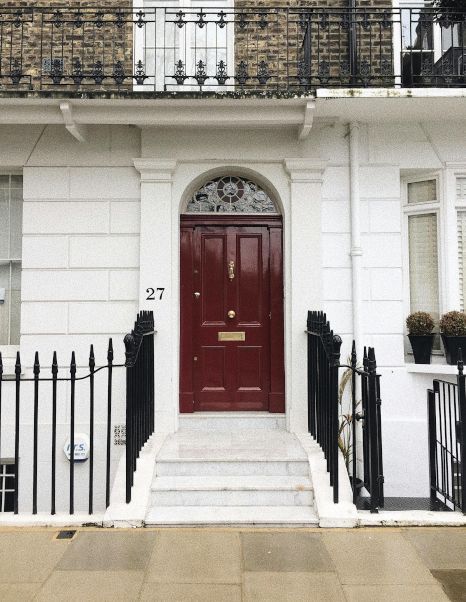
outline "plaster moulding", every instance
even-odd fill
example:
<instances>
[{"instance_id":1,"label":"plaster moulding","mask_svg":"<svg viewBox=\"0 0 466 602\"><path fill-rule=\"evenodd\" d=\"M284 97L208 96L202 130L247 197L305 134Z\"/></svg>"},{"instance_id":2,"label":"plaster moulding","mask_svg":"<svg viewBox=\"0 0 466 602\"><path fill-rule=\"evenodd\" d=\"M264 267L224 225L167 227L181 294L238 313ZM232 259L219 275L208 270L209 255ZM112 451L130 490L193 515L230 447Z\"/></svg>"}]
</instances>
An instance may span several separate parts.
<instances>
[{"instance_id":1,"label":"plaster moulding","mask_svg":"<svg viewBox=\"0 0 466 602\"><path fill-rule=\"evenodd\" d=\"M141 181L146 182L171 182L173 174L178 163L174 160L162 159L133 159L133 163L136 170L140 172L141 176Z\"/></svg>"},{"instance_id":2,"label":"plaster moulding","mask_svg":"<svg viewBox=\"0 0 466 602\"><path fill-rule=\"evenodd\" d=\"M284 159L283 163L285 171L289 175L291 182L321 182L326 163L322 161L314 159L308 159L298 158L296 159Z\"/></svg>"}]
</instances>

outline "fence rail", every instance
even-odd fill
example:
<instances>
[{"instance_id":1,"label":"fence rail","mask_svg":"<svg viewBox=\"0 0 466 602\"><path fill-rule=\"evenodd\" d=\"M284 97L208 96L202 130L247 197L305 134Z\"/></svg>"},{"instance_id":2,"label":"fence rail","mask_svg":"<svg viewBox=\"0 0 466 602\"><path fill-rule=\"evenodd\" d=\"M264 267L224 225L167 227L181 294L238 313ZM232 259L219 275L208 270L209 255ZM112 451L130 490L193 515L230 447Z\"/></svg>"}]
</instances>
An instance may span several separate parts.
<instances>
[{"instance_id":1,"label":"fence rail","mask_svg":"<svg viewBox=\"0 0 466 602\"><path fill-rule=\"evenodd\" d=\"M446 9L415 6L346 8L310 6L293 7L241 6L236 7L220 6L192 7L168 6L132 8L123 6L111 8L71 5L60 7L35 7L32 2L28 5L0 7L0 90L76 91L97 90L114 90L127 94L135 91L160 92L307 92L317 87L382 86L435 87L466 86L465 9Z\"/></svg>"},{"instance_id":2,"label":"fence rail","mask_svg":"<svg viewBox=\"0 0 466 602\"><path fill-rule=\"evenodd\" d=\"M384 505L381 421L380 376L377 372L375 353L374 348L364 349L363 368L359 368L354 340L353 342L350 364L340 364L341 338L333 332L324 312L309 310L307 319L308 369L308 430L323 450L326 460L335 503L339 502L339 453L343 453L349 474L353 492L353 502L356 503L364 488L368 494L370 511L375 512ZM339 373L343 367L350 378L345 380L351 383L350 408L346 415L343 409L343 398L344 386L340 384ZM357 423L362 422L362 451L359 441ZM361 411L358 411L357 393L361 394Z\"/></svg>"},{"instance_id":3,"label":"fence rail","mask_svg":"<svg viewBox=\"0 0 466 602\"><path fill-rule=\"evenodd\" d=\"M432 503L436 505L440 504L446 509L459 509L466 515L466 485L465 481L466 469L466 407L465 378L461 349L459 353L457 383L434 379L432 388L427 391L429 435L430 494Z\"/></svg>"},{"instance_id":4,"label":"fence rail","mask_svg":"<svg viewBox=\"0 0 466 602\"><path fill-rule=\"evenodd\" d=\"M69 457L67 507L69 514L75 514L76 482L75 467L83 459L76 447L76 429L77 419L82 426L86 410L88 411L85 429L89 431L87 494L87 512L92 515L95 509L96 487L95 463L98 458L103 467L105 508L110 505L111 477L111 449L112 405L114 393L114 369L126 368L126 455L127 459L126 490L127 501L131 501L131 491L138 454L154 429L154 385L153 374L154 348L153 344L154 324L152 312L140 312L131 333L125 336L126 364L115 364L112 338L108 339L107 364L96 368L94 348L91 344L88 361L88 372L83 375L78 375L75 351L71 353L68 376L60 376L57 353L53 353L52 365L47 370L51 376L46 376L36 351L31 377L23 377L20 353L16 356L14 377L4 376L2 357L0 353L0 459L6 446L5 440L11 443L8 448L14 451L14 457L0 462L10 465L13 459L13 473L7 476L14 478L12 510L15 514L19 513L19 500L25 479L20 472L20 465L26 474L32 466L31 483L26 482L24 489L28 490L31 486L31 512L37 515L39 487L50 488L50 512L53 516L57 511L57 482L62 489L64 484L57 477L57 427L64 428L63 419L58 419L56 414L68 415L67 424L69 443L65 451ZM31 395L29 389L25 396L25 387L32 382L32 450L29 454L28 442L22 439L22 430L27 426L28 416L24 414L24 405L28 406ZM95 414L103 415L105 446L96 436L96 423ZM10 397L12 402L11 407L14 417L13 428L9 428L6 404ZM49 485L44 482L44 472L39 470L39 461L47 464L50 477ZM105 381L96 396L96 378L105 377ZM5 485L1 492L1 510L5 508ZM51 426L50 437L45 431L43 424ZM25 495L21 494L22 508L26 508ZM77 391L77 386L82 384L88 391ZM44 449L48 449L46 457L39 451ZM14 386L14 391L10 391L9 385ZM83 483L82 477L79 483L82 489ZM47 391L47 384L52 386Z\"/></svg>"}]
</instances>

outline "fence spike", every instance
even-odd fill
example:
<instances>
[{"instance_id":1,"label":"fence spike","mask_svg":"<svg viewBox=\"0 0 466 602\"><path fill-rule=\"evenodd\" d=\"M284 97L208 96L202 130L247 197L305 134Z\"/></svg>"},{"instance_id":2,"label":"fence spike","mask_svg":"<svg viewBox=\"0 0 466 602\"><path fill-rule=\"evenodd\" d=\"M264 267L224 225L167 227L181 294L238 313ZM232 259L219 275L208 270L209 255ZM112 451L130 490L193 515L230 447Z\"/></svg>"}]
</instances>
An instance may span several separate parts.
<instances>
[{"instance_id":1,"label":"fence spike","mask_svg":"<svg viewBox=\"0 0 466 602\"><path fill-rule=\"evenodd\" d=\"M21 374L21 366L20 353L18 350L16 355L15 370L15 374L17 375Z\"/></svg>"},{"instance_id":2,"label":"fence spike","mask_svg":"<svg viewBox=\"0 0 466 602\"><path fill-rule=\"evenodd\" d=\"M458 348L458 360L457 364L458 372L461 376L463 373L464 365L462 353L462 347Z\"/></svg>"},{"instance_id":3,"label":"fence spike","mask_svg":"<svg viewBox=\"0 0 466 602\"><path fill-rule=\"evenodd\" d=\"M57 354L55 350L53 353L52 370L52 374L56 374L58 373L58 369Z\"/></svg>"},{"instance_id":4,"label":"fence spike","mask_svg":"<svg viewBox=\"0 0 466 602\"><path fill-rule=\"evenodd\" d=\"M2 354L0 351L0 379L3 374L3 367Z\"/></svg>"},{"instance_id":5,"label":"fence spike","mask_svg":"<svg viewBox=\"0 0 466 602\"><path fill-rule=\"evenodd\" d=\"M33 371L34 375L39 375L40 371L40 369L39 356L37 350L35 353L35 358L34 362Z\"/></svg>"},{"instance_id":6,"label":"fence spike","mask_svg":"<svg viewBox=\"0 0 466 602\"><path fill-rule=\"evenodd\" d=\"M70 368L70 372L72 375L76 374L76 363L75 352L73 351L72 350Z\"/></svg>"},{"instance_id":7,"label":"fence spike","mask_svg":"<svg viewBox=\"0 0 466 602\"><path fill-rule=\"evenodd\" d=\"M95 363L94 348L92 343L90 346L89 363L89 367L91 371L93 371L95 367Z\"/></svg>"},{"instance_id":8,"label":"fence spike","mask_svg":"<svg viewBox=\"0 0 466 602\"><path fill-rule=\"evenodd\" d=\"M112 338L110 337L109 339L107 357L108 363L110 363L113 361L114 355Z\"/></svg>"}]
</instances>

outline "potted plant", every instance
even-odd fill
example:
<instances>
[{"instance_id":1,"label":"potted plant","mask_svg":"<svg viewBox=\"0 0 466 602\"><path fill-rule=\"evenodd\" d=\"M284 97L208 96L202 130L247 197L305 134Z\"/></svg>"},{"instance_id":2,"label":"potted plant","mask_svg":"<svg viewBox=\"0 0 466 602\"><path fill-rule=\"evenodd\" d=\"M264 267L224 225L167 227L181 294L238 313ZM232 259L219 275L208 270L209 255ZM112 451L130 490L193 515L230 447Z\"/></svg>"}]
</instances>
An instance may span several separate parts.
<instances>
[{"instance_id":1,"label":"potted plant","mask_svg":"<svg viewBox=\"0 0 466 602\"><path fill-rule=\"evenodd\" d=\"M440 328L442 341L444 346L447 363L454 366L458 360L458 349L460 348L464 351L466 351L466 315L464 312L454 311L450 311L443 315L440 320Z\"/></svg>"},{"instance_id":2,"label":"potted plant","mask_svg":"<svg viewBox=\"0 0 466 602\"><path fill-rule=\"evenodd\" d=\"M419 311L410 314L406 320L406 324L408 331L408 337L410 341L414 357L415 364L430 364L431 360L431 353L433 345L434 335L432 331L435 325L432 317L428 312Z\"/></svg>"}]
</instances>

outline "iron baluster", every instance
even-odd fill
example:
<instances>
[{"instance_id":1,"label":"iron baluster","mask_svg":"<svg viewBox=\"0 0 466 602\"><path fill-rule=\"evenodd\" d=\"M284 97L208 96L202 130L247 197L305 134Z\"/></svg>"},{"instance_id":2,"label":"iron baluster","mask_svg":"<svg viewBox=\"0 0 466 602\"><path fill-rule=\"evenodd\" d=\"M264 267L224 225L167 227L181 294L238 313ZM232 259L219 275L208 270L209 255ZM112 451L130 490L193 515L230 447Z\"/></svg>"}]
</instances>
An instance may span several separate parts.
<instances>
[{"instance_id":1,"label":"iron baluster","mask_svg":"<svg viewBox=\"0 0 466 602\"><path fill-rule=\"evenodd\" d=\"M15 476L14 507L14 514L18 514L18 505L19 483L19 455L20 433L20 387L21 365L20 354L18 350L16 357L15 370L15 470L14 468Z\"/></svg>"},{"instance_id":2,"label":"iron baluster","mask_svg":"<svg viewBox=\"0 0 466 602\"><path fill-rule=\"evenodd\" d=\"M51 513L53 516L56 512L56 440L57 426L56 422L57 408L57 383L58 367L56 350L54 351L52 365L52 456L51 485Z\"/></svg>"},{"instance_id":3,"label":"iron baluster","mask_svg":"<svg viewBox=\"0 0 466 602\"><path fill-rule=\"evenodd\" d=\"M39 378L40 368L38 352L36 351L33 369L34 379L34 399L33 422L33 502L32 513L37 515L37 472L38 460L37 456L38 448L38 406L39 384Z\"/></svg>"},{"instance_id":4,"label":"iron baluster","mask_svg":"<svg viewBox=\"0 0 466 602\"><path fill-rule=\"evenodd\" d=\"M70 456L69 460L70 464L69 471L69 513L70 515L74 514L74 473L75 443L75 390L76 368L75 352L73 351L71 356L70 371L71 378L70 383L70 445L69 452Z\"/></svg>"},{"instance_id":5,"label":"iron baluster","mask_svg":"<svg viewBox=\"0 0 466 602\"><path fill-rule=\"evenodd\" d=\"M93 506L94 464L94 382L95 360L93 344L92 346L91 344L89 358L89 370L90 374L89 381L89 438L90 442L89 453L89 483L88 506L88 511L89 515L93 515Z\"/></svg>"}]
</instances>

